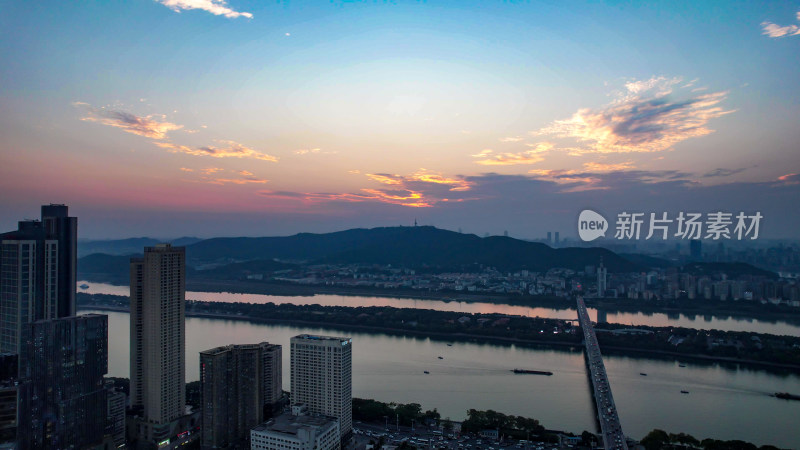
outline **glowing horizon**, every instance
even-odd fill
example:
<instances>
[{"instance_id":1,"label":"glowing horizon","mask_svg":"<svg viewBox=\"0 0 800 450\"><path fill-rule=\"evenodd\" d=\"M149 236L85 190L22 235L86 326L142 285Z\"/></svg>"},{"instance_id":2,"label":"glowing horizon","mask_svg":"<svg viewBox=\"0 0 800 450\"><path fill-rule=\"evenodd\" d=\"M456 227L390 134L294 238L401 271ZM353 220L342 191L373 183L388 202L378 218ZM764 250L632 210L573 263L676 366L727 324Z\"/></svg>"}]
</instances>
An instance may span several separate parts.
<instances>
[{"instance_id":1,"label":"glowing horizon","mask_svg":"<svg viewBox=\"0 0 800 450\"><path fill-rule=\"evenodd\" d=\"M765 210L765 236L798 238L799 213L790 206L800 193L797 118L800 111L800 5L782 2L728 5L661 4L637 5L455 2L399 3L264 4L256 1L155 0L120 4L10 3L0 21L6 32L0 50L6 67L1 69L0 168L4 230L48 202L67 203L80 218L88 237L120 237L136 235L263 235L409 223L415 217L438 226L536 237L548 229L569 229L578 210L590 206L612 212L627 208Z\"/></svg>"}]
</instances>

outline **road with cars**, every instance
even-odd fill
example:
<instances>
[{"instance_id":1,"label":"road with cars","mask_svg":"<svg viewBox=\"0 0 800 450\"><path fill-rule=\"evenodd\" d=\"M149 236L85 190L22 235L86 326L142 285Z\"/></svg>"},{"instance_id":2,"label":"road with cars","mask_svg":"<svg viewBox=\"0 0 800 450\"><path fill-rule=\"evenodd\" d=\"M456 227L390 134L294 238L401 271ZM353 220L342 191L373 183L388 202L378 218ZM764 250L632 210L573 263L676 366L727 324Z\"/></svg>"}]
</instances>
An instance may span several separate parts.
<instances>
[{"instance_id":1,"label":"road with cars","mask_svg":"<svg viewBox=\"0 0 800 450\"><path fill-rule=\"evenodd\" d=\"M577 298L577 309L579 321L584 334L585 347L590 379L593 389L604 447L607 450L627 450L628 446L620 424L617 409L614 402L611 390L594 329L582 297Z\"/></svg>"}]
</instances>

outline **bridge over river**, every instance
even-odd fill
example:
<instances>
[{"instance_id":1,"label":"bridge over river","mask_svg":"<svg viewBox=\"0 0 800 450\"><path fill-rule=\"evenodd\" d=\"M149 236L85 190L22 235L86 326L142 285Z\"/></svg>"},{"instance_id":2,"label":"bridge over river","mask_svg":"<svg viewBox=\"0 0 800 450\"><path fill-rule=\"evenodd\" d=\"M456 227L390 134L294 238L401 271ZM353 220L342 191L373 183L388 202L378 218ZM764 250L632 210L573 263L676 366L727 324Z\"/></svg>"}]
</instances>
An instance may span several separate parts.
<instances>
[{"instance_id":1,"label":"bridge over river","mask_svg":"<svg viewBox=\"0 0 800 450\"><path fill-rule=\"evenodd\" d=\"M587 366L589 370L589 377L593 390L604 447L607 450L628 450L626 439L622 431L616 407L613 398L595 332L582 297L577 298L577 309L579 322L584 334Z\"/></svg>"}]
</instances>

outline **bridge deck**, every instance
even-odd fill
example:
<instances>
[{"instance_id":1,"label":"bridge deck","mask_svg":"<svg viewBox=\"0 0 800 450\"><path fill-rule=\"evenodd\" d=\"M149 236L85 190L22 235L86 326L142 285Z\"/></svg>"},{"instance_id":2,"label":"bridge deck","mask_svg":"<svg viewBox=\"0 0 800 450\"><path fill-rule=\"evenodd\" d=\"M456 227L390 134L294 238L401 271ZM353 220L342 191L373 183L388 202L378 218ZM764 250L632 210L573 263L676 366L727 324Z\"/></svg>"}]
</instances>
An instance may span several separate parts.
<instances>
[{"instance_id":1,"label":"bridge deck","mask_svg":"<svg viewBox=\"0 0 800 450\"><path fill-rule=\"evenodd\" d=\"M577 304L578 318L584 335L587 363L597 409L603 442L605 450L628 450L627 443L621 427L616 407L613 398L596 336L583 299L578 297Z\"/></svg>"}]
</instances>

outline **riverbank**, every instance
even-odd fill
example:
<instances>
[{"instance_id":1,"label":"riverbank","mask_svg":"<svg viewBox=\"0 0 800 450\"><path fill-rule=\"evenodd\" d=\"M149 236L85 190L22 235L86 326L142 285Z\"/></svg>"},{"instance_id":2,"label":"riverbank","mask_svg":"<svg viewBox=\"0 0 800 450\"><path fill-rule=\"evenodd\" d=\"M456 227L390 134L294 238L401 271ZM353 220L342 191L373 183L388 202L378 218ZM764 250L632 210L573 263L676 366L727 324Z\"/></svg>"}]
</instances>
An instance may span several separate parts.
<instances>
[{"instance_id":1,"label":"riverbank","mask_svg":"<svg viewBox=\"0 0 800 450\"><path fill-rule=\"evenodd\" d=\"M414 316L420 323L406 323L405 318L399 321L406 326L402 328L388 325L371 325L363 323L374 320L367 312L371 308L323 307L295 307L294 305L282 314L276 313L274 309L268 314L251 315L240 310L222 311L197 311L196 307L206 305L194 303L186 311L187 317L243 321L254 323L262 323L307 326L369 333L420 337L449 342L492 343L502 345L518 345L522 346L559 348L574 352L583 350L580 338L569 330L564 330L560 333L540 333L541 338L532 338L530 333L523 337L509 336L511 329L473 328L467 331L453 329L438 331L429 327L421 316ZM638 346L614 345L601 345L604 352L629 356L636 354L658 359L671 358L678 360L692 360L723 364L736 364L767 369L774 371L800 373L800 364L794 364L728 356L666 350L658 348L648 348L640 342ZM91 309L108 311L129 312L129 308L123 305L83 304L78 305L80 309ZM536 321L536 329L550 327L563 321L551 319L538 319L518 318L518 320ZM380 316L383 311L391 311L396 309L390 308L374 308ZM217 304L225 308L234 308L237 304ZM495 320L500 320L491 315L487 315ZM251 307L264 305L245 305ZM309 321L308 317L315 317ZM421 329L414 329L419 325Z\"/></svg>"},{"instance_id":2,"label":"riverbank","mask_svg":"<svg viewBox=\"0 0 800 450\"><path fill-rule=\"evenodd\" d=\"M320 285L306 285L294 283L245 280L191 280L187 281L187 291L266 295L296 297L312 297L316 295L334 295L356 297L378 297L408 300L430 300L448 302L479 303L532 307L543 307L567 311L575 311L575 306L572 298L548 296L514 295L499 293L474 293L455 291L441 291L397 288L351 287ZM795 308L742 301L720 301L702 300L680 301L649 301L623 298L615 299L600 299L584 298L588 307L601 309L607 313L631 313L681 315L689 317L708 316L720 319L733 319L740 320L755 319L767 322L785 322L800 325L800 308ZM107 282L114 285L125 286L106 280L95 282Z\"/></svg>"},{"instance_id":3,"label":"riverbank","mask_svg":"<svg viewBox=\"0 0 800 450\"><path fill-rule=\"evenodd\" d=\"M456 333L425 331L376 326L361 325L342 323L336 323L305 320L258 317L239 314L215 313L207 313L192 311L186 311L186 317L241 321L252 323L275 324L323 328L346 331L350 331L401 336L408 336L423 337L448 342L468 342L473 343L482 342L508 345L512 344L535 347L554 347L567 348L571 351L582 351L583 346L579 343L526 339L465 333ZM79 305L77 309L120 312L129 313L129 308L120 306L88 305Z\"/></svg>"}]
</instances>

